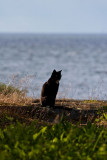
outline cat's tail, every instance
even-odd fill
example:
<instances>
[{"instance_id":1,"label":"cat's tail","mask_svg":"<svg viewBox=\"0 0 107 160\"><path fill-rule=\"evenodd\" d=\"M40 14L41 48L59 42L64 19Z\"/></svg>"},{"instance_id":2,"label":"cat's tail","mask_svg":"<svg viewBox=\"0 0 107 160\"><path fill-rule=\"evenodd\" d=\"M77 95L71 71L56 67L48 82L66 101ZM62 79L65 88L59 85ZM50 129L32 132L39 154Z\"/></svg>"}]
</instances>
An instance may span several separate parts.
<instances>
[{"instance_id":1,"label":"cat's tail","mask_svg":"<svg viewBox=\"0 0 107 160\"><path fill-rule=\"evenodd\" d=\"M41 106L46 106L46 101L47 97L46 96L44 97L40 97L40 102Z\"/></svg>"}]
</instances>

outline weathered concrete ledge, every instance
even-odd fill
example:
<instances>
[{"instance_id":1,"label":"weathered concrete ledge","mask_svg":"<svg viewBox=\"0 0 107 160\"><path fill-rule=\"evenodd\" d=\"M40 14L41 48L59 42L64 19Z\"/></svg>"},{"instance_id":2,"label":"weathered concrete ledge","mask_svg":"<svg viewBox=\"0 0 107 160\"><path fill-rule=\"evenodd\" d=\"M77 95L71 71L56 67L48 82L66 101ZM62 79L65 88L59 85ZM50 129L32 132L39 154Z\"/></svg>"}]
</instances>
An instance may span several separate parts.
<instances>
[{"instance_id":1,"label":"weathered concrete ledge","mask_svg":"<svg viewBox=\"0 0 107 160\"><path fill-rule=\"evenodd\" d=\"M39 99L35 99L32 104L24 105L26 106L9 105L3 104L5 105L0 105L0 114L7 114L12 116L28 118L33 119L31 120L37 119L41 121L49 122L53 123L57 123L58 122L64 117L66 120L71 121L74 123L80 122L83 123L87 123L88 121L93 122L94 122L95 118L96 118L100 115L97 113L99 108L103 113L102 106L106 104L107 102L99 101L91 101L93 102L82 100L73 100L65 99L61 100L56 100L56 105L54 108L46 107L42 107L41 108Z\"/></svg>"}]
</instances>

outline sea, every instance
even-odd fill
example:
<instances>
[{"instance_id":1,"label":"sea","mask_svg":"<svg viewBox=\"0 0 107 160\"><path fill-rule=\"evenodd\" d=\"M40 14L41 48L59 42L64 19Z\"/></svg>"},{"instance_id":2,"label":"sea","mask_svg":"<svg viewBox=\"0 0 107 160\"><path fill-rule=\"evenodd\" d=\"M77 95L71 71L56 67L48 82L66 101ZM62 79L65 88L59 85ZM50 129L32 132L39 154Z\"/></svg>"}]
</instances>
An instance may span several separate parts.
<instances>
[{"instance_id":1,"label":"sea","mask_svg":"<svg viewBox=\"0 0 107 160\"><path fill-rule=\"evenodd\" d=\"M21 89L27 90L27 96L31 96L34 98L39 98L40 96L41 90L43 83L47 81L50 77L53 70L56 69L56 71L62 70L62 77L60 81L60 84L58 93L57 98L61 98L84 99L90 99L107 100L107 34L34 34L20 33L15 34L5 33L1 33L0 36L0 82L5 83L8 85L12 85Z\"/></svg>"}]
</instances>

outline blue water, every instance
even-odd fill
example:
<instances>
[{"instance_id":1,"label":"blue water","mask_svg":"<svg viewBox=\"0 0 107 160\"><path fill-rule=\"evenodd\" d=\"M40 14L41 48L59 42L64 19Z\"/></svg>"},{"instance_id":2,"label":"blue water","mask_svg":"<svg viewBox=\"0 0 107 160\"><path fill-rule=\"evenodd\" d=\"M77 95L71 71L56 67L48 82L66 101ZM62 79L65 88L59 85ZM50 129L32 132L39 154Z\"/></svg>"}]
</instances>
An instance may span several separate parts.
<instances>
[{"instance_id":1,"label":"blue water","mask_svg":"<svg viewBox=\"0 0 107 160\"><path fill-rule=\"evenodd\" d=\"M27 88L28 92L28 96L39 97L42 85L50 76L53 69L62 70L62 78L60 82L60 86L57 98L65 98L88 99L92 98L93 99L107 99L107 35L89 35L57 34L0 34L0 81L9 84L22 88Z\"/></svg>"}]
</instances>

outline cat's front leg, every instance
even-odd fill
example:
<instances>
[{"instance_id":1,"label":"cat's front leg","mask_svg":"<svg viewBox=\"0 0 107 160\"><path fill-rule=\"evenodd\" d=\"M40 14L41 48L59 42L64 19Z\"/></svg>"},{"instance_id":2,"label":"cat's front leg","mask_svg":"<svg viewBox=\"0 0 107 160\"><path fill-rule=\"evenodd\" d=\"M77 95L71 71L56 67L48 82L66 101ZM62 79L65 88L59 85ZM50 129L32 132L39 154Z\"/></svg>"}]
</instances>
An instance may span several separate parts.
<instances>
[{"instance_id":1,"label":"cat's front leg","mask_svg":"<svg viewBox=\"0 0 107 160\"><path fill-rule=\"evenodd\" d=\"M55 104L55 98L52 96L50 96L49 99L49 106L53 108L54 108Z\"/></svg>"}]
</instances>

